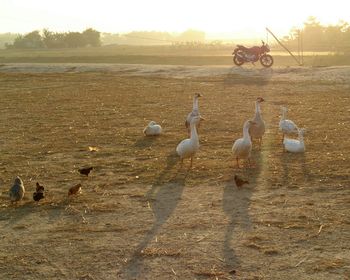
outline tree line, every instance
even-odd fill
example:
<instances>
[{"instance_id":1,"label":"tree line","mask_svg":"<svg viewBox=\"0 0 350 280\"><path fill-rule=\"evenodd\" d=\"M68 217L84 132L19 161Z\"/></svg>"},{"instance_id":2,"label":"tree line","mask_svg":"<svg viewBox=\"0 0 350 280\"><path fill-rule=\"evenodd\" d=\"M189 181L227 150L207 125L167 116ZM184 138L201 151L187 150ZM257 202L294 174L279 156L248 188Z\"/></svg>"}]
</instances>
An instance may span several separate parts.
<instances>
[{"instance_id":1,"label":"tree line","mask_svg":"<svg viewBox=\"0 0 350 280\"><path fill-rule=\"evenodd\" d=\"M298 44L300 33L302 37L303 51L324 51L348 53L350 52L350 26L347 22L343 21L339 21L339 23L335 25L321 25L316 17L310 16L304 24L303 29L292 28L290 32L289 36L284 37L282 41L288 47L294 50L298 48Z\"/></svg>"},{"instance_id":2,"label":"tree line","mask_svg":"<svg viewBox=\"0 0 350 280\"><path fill-rule=\"evenodd\" d=\"M152 31L134 31L126 34L102 33L91 28L81 32L64 32L66 33L53 32L46 29L39 31L34 31L24 35L7 33L5 34L0 34L0 48L2 44L8 49L27 49L50 48L74 48L90 46L96 47L102 45L114 44L133 45L176 45L183 44L200 45L205 43L206 32L190 29L181 33L175 33ZM302 35L303 51L324 51L344 53L350 53L350 25L344 21L339 21L339 24L326 26L320 24L316 17L309 17L306 21L301 29L292 28L288 36L283 37L282 42L289 48L293 50L297 50L299 43L299 36Z\"/></svg>"},{"instance_id":3,"label":"tree line","mask_svg":"<svg viewBox=\"0 0 350 280\"><path fill-rule=\"evenodd\" d=\"M45 29L41 31L36 30L24 35L7 33L8 34L4 34L2 39L0 35L0 44L1 42L1 38L6 49L25 49L56 48L74 48L90 46L97 47L97 46L113 44L136 45L167 45L174 44L174 42L189 42L204 43L205 39L205 32L190 29L178 34L165 32L151 31L133 31L125 34L105 33L101 33L91 28L89 28L82 32L68 32L64 33L54 32Z\"/></svg>"},{"instance_id":4,"label":"tree line","mask_svg":"<svg viewBox=\"0 0 350 280\"><path fill-rule=\"evenodd\" d=\"M13 43L5 43L5 49L29 49L52 48L74 48L90 46L96 47L101 45L100 32L97 31L91 28L89 28L82 32L68 32L62 33L49 31L48 29L45 29L41 32L36 30L24 35L19 35L14 39Z\"/></svg>"}]
</instances>

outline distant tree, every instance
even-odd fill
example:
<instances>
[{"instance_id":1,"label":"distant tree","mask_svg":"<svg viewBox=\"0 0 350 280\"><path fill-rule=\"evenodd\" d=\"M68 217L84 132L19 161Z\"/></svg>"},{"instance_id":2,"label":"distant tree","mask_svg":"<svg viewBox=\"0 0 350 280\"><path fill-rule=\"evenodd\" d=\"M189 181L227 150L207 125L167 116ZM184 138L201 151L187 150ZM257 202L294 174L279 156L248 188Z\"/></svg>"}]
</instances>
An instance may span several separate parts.
<instances>
[{"instance_id":1,"label":"distant tree","mask_svg":"<svg viewBox=\"0 0 350 280\"><path fill-rule=\"evenodd\" d=\"M64 42L60 41L56 35L57 33L52 32L47 29L44 29L42 32L43 35L42 36L44 45L48 48L55 48L64 47Z\"/></svg>"},{"instance_id":2,"label":"distant tree","mask_svg":"<svg viewBox=\"0 0 350 280\"><path fill-rule=\"evenodd\" d=\"M34 31L22 36L24 35L18 35L15 39L12 45L8 44L5 46L8 48L34 48L32 49L39 48L43 48L44 46L44 44L41 36L39 31Z\"/></svg>"},{"instance_id":3,"label":"distant tree","mask_svg":"<svg viewBox=\"0 0 350 280\"><path fill-rule=\"evenodd\" d=\"M85 37L82 33L76 32L68 32L70 33L66 33L64 37L65 46L71 48L85 47L87 44Z\"/></svg>"},{"instance_id":4,"label":"distant tree","mask_svg":"<svg viewBox=\"0 0 350 280\"><path fill-rule=\"evenodd\" d=\"M88 29L87 29L81 34L84 36L85 42L88 45L95 47L97 47L101 45L100 34L101 33L91 28Z\"/></svg>"},{"instance_id":5,"label":"distant tree","mask_svg":"<svg viewBox=\"0 0 350 280\"><path fill-rule=\"evenodd\" d=\"M317 21L316 17L310 16L304 24L303 33L305 41L305 46L308 48L316 48L323 44L324 42L324 26L320 25L319 21Z\"/></svg>"},{"instance_id":6,"label":"distant tree","mask_svg":"<svg viewBox=\"0 0 350 280\"><path fill-rule=\"evenodd\" d=\"M0 34L0 48L4 48L2 47L9 48L6 46L12 45L13 41L14 43L15 38L19 36L19 34L9 33L2 33L4 34Z\"/></svg>"},{"instance_id":7,"label":"distant tree","mask_svg":"<svg viewBox=\"0 0 350 280\"><path fill-rule=\"evenodd\" d=\"M348 23L344 21L339 21L339 23L335 25L324 26L314 17L309 17L305 23L302 29L303 39L303 46L305 51L322 51L345 52L350 52L350 28ZM298 47L298 43L299 29L292 28L290 32L289 36L283 38L283 43L287 45L290 49L295 49Z\"/></svg>"}]
</instances>

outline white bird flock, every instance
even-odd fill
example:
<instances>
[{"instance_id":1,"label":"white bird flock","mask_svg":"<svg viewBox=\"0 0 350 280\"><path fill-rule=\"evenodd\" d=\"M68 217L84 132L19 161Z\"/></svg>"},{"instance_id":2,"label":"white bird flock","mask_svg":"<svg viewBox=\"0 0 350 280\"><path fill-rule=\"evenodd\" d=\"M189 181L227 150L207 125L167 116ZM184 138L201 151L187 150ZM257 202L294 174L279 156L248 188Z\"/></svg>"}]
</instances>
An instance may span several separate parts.
<instances>
[{"instance_id":1,"label":"white bird flock","mask_svg":"<svg viewBox=\"0 0 350 280\"><path fill-rule=\"evenodd\" d=\"M255 102L255 114L253 118L244 122L243 129L243 137L240 138L234 141L232 148L232 152L238 168L240 168L239 160L248 161L249 167L253 166L251 163L252 141L257 138L260 150L263 137L266 129L261 110L261 103L265 101L263 97L258 97ZM203 96L199 93L195 93L193 100L193 107L191 112L187 116L185 123L186 128L189 129L190 134L190 138L182 140L176 147L176 153L180 158L182 164L184 159L189 158L191 159L190 168L192 167L195 154L198 152L200 146L199 141L198 128L201 120L205 120L200 116L198 99ZM304 135L306 129L299 129L295 123L287 118L287 113L288 109L285 107L281 107L281 116L279 124L279 129L282 133L283 147L285 151L293 153L300 153L305 152ZM145 135L159 135L163 132L161 126L152 121L151 121L143 131ZM285 136L298 132L298 139L285 138Z\"/></svg>"}]
</instances>

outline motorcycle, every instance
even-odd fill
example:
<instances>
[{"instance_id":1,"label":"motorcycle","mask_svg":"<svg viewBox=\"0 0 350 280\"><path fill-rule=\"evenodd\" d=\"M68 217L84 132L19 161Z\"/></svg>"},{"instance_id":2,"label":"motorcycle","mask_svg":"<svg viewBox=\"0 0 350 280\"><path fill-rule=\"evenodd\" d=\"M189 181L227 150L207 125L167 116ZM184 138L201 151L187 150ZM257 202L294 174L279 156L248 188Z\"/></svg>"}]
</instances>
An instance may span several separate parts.
<instances>
[{"instance_id":1,"label":"motorcycle","mask_svg":"<svg viewBox=\"0 0 350 280\"><path fill-rule=\"evenodd\" d=\"M263 41L262 42L262 46L256 46L249 48L247 48L242 45L237 45L237 46L232 54L233 56L234 54L233 61L237 66L241 66L243 63L248 62L252 62L253 64L259 60L263 67L270 67L272 66L274 61L272 56L266 53L270 52L270 50L269 46Z\"/></svg>"}]
</instances>

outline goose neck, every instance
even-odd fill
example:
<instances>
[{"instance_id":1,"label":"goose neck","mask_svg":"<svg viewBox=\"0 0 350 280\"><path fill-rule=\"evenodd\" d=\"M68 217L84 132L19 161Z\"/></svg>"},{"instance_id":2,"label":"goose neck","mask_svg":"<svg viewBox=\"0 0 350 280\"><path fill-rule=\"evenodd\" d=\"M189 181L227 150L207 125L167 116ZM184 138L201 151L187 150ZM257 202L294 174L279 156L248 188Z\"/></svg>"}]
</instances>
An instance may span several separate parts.
<instances>
[{"instance_id":1,"label":"goose neck","mask_svg":"<svg viewBox=\"0 0 350 280\"><path fill-rule=\"evenodd\" d=\"M281 120L285 120L286 118L286 111L284 110L282 110Z\"/></svg>"},{"instance_id":2,"label":"goose neck","mask_svg":"<svg viewBox=\"0 0 350 280\"><path fill-rule=\"evenodd\" d=\"M303 143L304 141L304 137L302 133L299 133L298 137L300 142Z\"/></svg>"},{"instance_id":3,"label":"goose neck","mask_svg":"<svg viewBox=\"0 0 350 280\"><path fill-rule=\"evenodd\" d=\"M244 127L243 128L243 138L246 139L250 139L249 131L249 127L250 127L249 123L245 123Z\"/></svg>"},{"instance_id":4,"label":"goose neck","mask_svg":"<svg viewBox=\"0 0 350 280\"><path fill-rule=\"evenodd\" d=\"M255 103L255 117L257 118L261 118L261 113L260 104L257 100Z\"/></svg>"},{"instance_id":5,"label":"goose neck","mask_svg":"<svg viewBox=\"0 0 350 280\"><path fill-rule=\"evenodd\" d=\"M198 112L198 97L194 97L193 105L193 109L194 111L197 110Z\"/></svg>"},{"instance_id":6,"label":"goose neck","mask_svg":"<svg viewBox=\"0 0 350 280\"><path fill-rule=\"evenodd\" d=\"M196 127L196 124L192 122L190 125L191 133L190 139L193 141L194 141L198 142L199 140L198 139L198 135Z\"/></svg>"}]
</instances>

